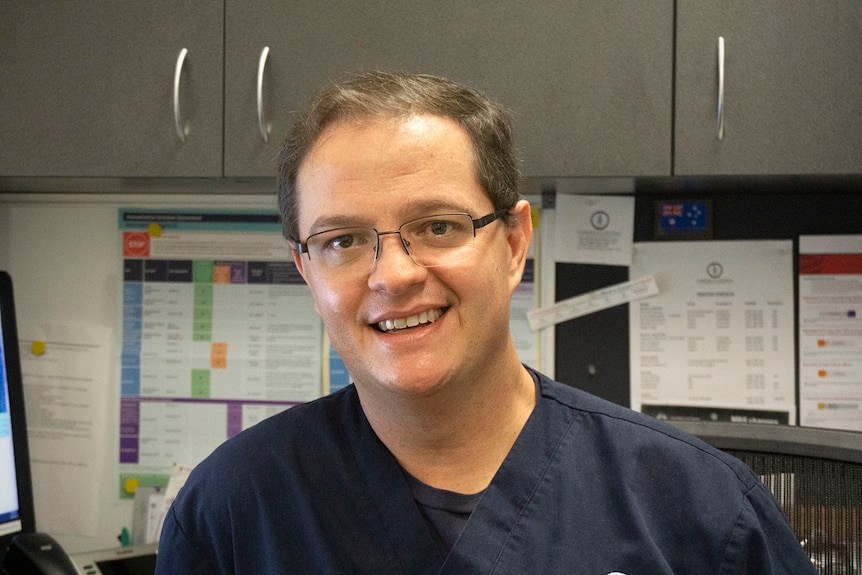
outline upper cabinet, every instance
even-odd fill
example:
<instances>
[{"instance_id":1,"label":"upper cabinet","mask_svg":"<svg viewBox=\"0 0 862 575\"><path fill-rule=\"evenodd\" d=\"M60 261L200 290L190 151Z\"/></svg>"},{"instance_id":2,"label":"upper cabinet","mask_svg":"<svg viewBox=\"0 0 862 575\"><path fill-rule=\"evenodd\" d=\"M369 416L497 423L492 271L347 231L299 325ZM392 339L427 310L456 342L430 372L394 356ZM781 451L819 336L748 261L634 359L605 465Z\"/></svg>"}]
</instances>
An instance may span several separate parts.
<instances>
[{"instance_id":1,"label":"upper cabinet","mask_svg":"<svg viewBox=\"0 0 862 575\"><path fill-rule=\"evenodd\" d=\"M779 0L752 2L745 0L677 0L674 174L678 175L825 174L862 173L862 3L858 0L837 0L826 3ZM723 75L723 135L718 138L719 80ZM723 60L719 51L719 36L724 40Z\"/></svg>"},{"instance_id":2,"label":"upper cabinet","mask_svg":"<svg viewBox=\"0 0 862 575\"><path fill-rule=\"evenodd\" d=\"M223 7L220 3L165 0L141 2L3 2L0 12L0 176L115 177L200 177L222 175L223 45Z\"/></svg>"},{"instance_id":3,"label":"upper cabinet","mask_svg":"<svg viewBox=\"0 0 862 575\"><path fill-rule=\"evenodd\" d=\"M225 176L272 176L278 147L296 116L317 88L354 70L378 68L440 74L475 86L513 110L516 140L526 176L564 176L669 175L670 169L673 1L667 0L644 3L627 0L598 2L583 0L522 2L497 0L414 2L406 0L368 0L358 3L335 0L300 0L287 5L269 0L227 0L225 15Z\"/></svg>"},{"instance_id":4,"label":"upper cabinet","mask_svg":"<svg viewBox=\"0 0 862 575\"><path fill-rule=\"evenodd\" d=\"M674 0L567 0L495 0L412 2L405 0L298 0L288 3L260 0L205 2L154 0L119 3L96 0L82 3L3 2L0 11L0 177L213 178L273 177L279 147L296 116L317 88L354 70L377 68L440 74L476 86L512 110L516 141L527 177L816 174L862 173L862 1L837 0L824 5L801 1Z\"/></svg>"},{"instance_id":5,"label":"upper cabinet","mask_svg":"<svg viewBox=\"0 0 862 575\"><path fill-rule=\"evenodd\" d=\"M0 19L0 177L273 177L279 146L296 115L318 87L355 69L384 68L441 74L472 84L498 99L513 111L517 144L526 176L668 175L670 171L672 36L673 2L541 0L537 2L444 0L422 3L399 0L369 0L359 3L330 0L301 0L285 4L268 0L228 0L224 3L151 0L120 3L101 1L80 3L4 2Z\"/></svg>"}]
</instances>

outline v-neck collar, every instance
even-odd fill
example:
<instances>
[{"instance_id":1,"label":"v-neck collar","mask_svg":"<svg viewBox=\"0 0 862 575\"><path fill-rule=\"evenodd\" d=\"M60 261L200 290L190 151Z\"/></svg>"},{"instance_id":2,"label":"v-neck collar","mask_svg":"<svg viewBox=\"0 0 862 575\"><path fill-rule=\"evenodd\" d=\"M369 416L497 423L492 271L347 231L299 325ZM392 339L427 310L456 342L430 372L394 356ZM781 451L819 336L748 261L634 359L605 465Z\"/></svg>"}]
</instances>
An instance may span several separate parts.
<instances>
[{"instance_id":1,"label":"v-neck collar","mask_svg":"<svg viewBox=\"0 0 862 575\"><path fill-rule=\"evenodd\" d=\"M367 517L363 523L374 531L380 531L378 541L379 551L392 557L398 571L413 574L453 575L467 573L489 573L494 569L507 545L515 544L508 538L531 503L533 496L554 459L554 454L575 417L571 414L562 418L553 416L555 401L540 394L537 404L511 449L472 514L464 530L446 559L441 556L412 496L400 466L394 457L376 435L364 415L356 395L352 417L345 417L345 434L353 452L358 473L357 482L361 482L363 495L371 504L367 509L377 517Z\"/></svg>"},{"instance_id":2,"label":"v-neck collar","mask_svg":"<svg viewBox=\"0 0 862 575\"><path fill-rule=\"evenodd\" d=\"M398 462L373 431L362 410L355 390L353 390L353 413L345 418L345 435L355 457L355 464L358 471L357 483L361 484L362 495L368 498L371 504L368 509L374 516L358 519L358 524L380 532L375 534L379 550L369 549L369 553L381 552L392 558L393 573L425 575L437 574L444 558L440 554L414 500Z\"/></svg>"},{"instance_id":3,"label":"v-neck collar","mask_svg":"<svg viewBox=\"0 0 862 575\"><path fill-rule=\"evenodd\" d=\"M498 567L505 548L518 543L510 538L512 532L533 503L536 492L555 460L555 454L574 420L574 413L568 409L566 417L559 417L553 412L560 406L552 399L541 394L535 408L467 523L466 527L440 570L438 575L453 575L467 573L490 573Z\"/></svg>"}]
</instances>

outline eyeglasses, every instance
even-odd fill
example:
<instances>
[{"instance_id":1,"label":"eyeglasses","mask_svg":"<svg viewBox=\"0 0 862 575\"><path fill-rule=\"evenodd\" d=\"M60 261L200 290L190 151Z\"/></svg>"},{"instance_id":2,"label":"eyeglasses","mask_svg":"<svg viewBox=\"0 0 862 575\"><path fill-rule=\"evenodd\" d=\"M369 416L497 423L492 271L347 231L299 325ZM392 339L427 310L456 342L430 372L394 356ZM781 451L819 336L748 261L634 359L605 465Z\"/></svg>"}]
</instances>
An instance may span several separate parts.
<instances>
[{"instance_id":1,"label":"eyeglasses","mask_svg":"<svg viewBox=\"0 0 862 575\"><path fill-rule=\"evenodd\" d=\"M343 227L318 232L309 236L305 242L295 242L295 248L300 253L307 253L314 265L324 273L366 273L380 254L380 236L397 234L405 251L417 265L428 268L455 264L467 258L473 246L477 230L501 218L508 212L505 208L476 219L465 213L437 214L412 220L403 224L396 230L382 232L370 227Z\"/></svg>"}]
</instances>

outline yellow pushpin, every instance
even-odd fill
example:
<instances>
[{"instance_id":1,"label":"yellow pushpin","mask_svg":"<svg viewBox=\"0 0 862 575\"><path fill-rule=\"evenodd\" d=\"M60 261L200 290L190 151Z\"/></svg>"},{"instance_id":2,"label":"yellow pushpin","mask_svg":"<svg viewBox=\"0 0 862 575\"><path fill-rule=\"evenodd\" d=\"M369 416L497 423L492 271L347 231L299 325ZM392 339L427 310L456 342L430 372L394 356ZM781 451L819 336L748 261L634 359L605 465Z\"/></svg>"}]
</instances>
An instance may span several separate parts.
<instances>
[{"instance_id":1,"label":"yellow pushpin","mask_svg":"<svg viewBox=\"0 0 862 575\"><path fill-rule=\"evenodd\" d=\"M139 486L139 480L135 478L128 478L124 483L124 491L132 496L134 494Z\"/></svg>"},{"instance_id":2,"label":"yellow pushpin","mask_svg":"<svg viewBox=\"0 0 862 575\"><path fill-rule=\"evenodd\" d=\"M162 226L158 223L153 223L148 224L147 231L150 237L160 237L162 233Z\"/></svg>"},{"instance_id":3,"label":"yellow pushpin","mask_svg":"<svg viewBox=\"0 0 862 575\"><path fill-rule=\"evenodd\" d=\"M31 345L31 351L33 355L39 356L43 355L46 351L46 343L43 341L33 341Z\"/></svg>"}]
</instances>

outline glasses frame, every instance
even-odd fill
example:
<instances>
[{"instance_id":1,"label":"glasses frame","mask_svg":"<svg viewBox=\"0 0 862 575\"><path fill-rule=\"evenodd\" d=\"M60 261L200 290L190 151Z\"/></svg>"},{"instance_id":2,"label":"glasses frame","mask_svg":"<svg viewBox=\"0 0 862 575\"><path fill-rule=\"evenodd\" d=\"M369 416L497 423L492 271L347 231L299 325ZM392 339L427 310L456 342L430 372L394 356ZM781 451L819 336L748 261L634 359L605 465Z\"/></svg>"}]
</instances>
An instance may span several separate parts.
<instances>
[{"instance_id":1,"label":"glasses frame","mask_svg":"<svg viewBox=\"0 0 862 575\"><path fill-rule=\"evenodd\" d=\"M416 262L409 250L408 245L401 234L401 230L408 225L422 219L447 216L465 216L471 218L473 229L473 238L476 238L476 230L482 228L503 217L509 212L507 208L497 210L478 218L473 218L470 214L461 212L438 214L432 214L411 220L402 224L397 230L379 231L375 228L366 226L347 226L329 229L311 234L303 241L293 242L293 246L299 254L305 253L311 261L311 254L308 248L308 241L316 236L344 229L366 229L374 231L376 235L376 239L373 262L378 259L380 251L380 236L398 234L401 245L409 257Z\"/></svg>"}]
</instances>

